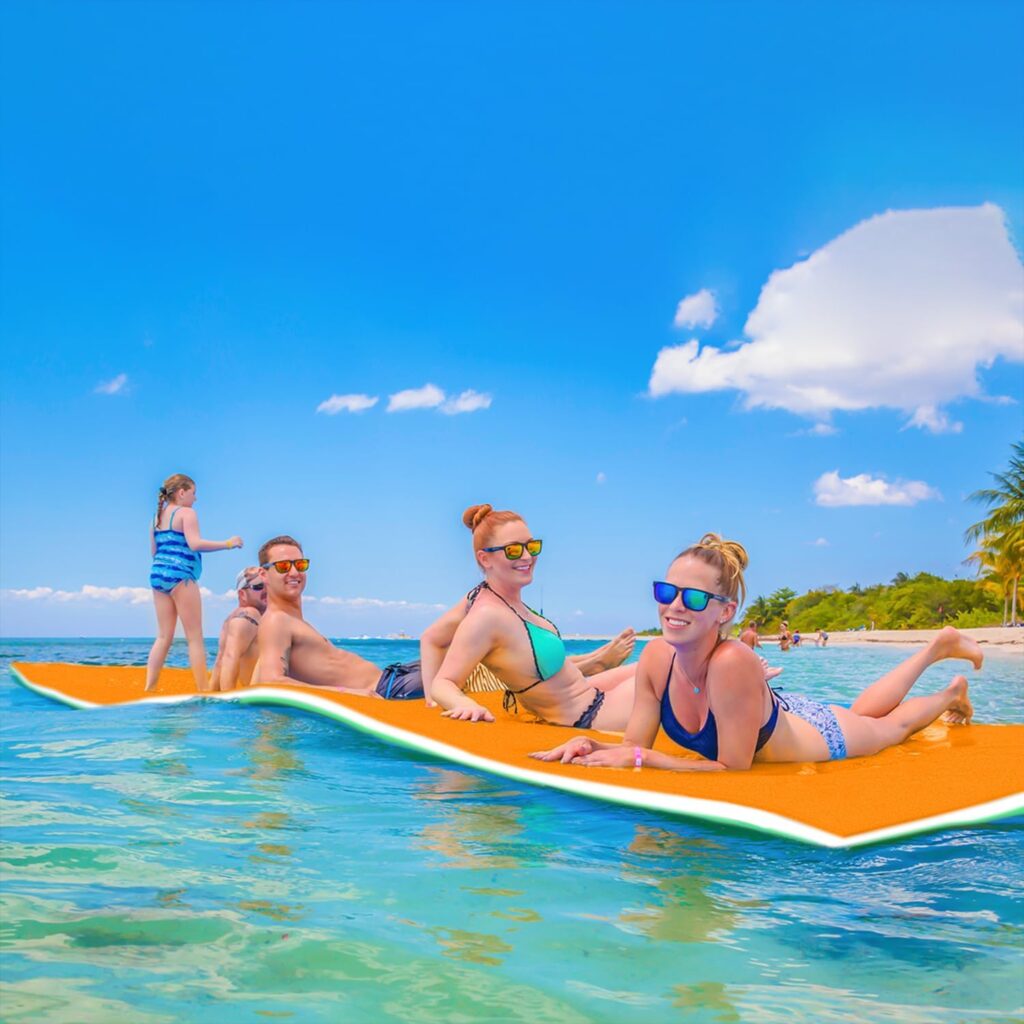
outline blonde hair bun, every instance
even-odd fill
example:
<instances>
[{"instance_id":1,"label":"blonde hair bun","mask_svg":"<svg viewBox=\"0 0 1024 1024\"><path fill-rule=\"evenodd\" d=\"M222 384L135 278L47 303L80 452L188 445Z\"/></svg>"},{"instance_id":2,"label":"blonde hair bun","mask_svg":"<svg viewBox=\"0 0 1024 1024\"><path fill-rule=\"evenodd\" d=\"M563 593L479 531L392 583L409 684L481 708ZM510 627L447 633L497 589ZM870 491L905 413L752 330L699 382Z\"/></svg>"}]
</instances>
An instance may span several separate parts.
<instances>
[{"instance_id":1,"label":"blonde hair bun","mask_svg":"<svg viewBox=\"0 0 1024 1024\"><path fill-rule=\"evenodd\" d=\"M737 566L741 571L746 569L749 564L749 557L743 545L738 542L724 539L721 535L714 533L706 533L695 546L719 551L730 565Z\"/></svg>"},{"instance_id":2,"label":"blonde hair bun","mask_svg":"<svg viewBox=\"0 0 1024 1024\"><path fill-rule=\"evenodd\" d=\"M492 505L484 503L468 507L463 514L462 518L463 524L473 532L480 524L493 510Z\"/></svg>"},{"instance_id":3,"label":"blonde hair bun","mask_svg":"<svg viewBox=\"0 0 1024 1024\"><path fill-rule=\"evenodd\" d=\"M749 563L749 559L746 549L738 542L724 539L718 533L705 533L698 542L680 553L677 558L686 556L695 557L718 570L723 593L742 604L745 600L746 593L745 582L743 574Z\"/></svg>"}]
</instances>

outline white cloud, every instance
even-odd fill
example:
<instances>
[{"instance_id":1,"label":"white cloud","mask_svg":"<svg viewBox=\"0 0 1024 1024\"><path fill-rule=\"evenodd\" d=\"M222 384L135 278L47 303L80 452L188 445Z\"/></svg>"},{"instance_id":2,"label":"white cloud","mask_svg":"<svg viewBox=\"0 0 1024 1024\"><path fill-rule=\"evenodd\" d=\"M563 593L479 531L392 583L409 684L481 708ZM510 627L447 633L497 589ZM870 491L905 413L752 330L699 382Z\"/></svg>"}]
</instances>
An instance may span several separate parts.
<instances>
[{"instance_id":1,"label":"white cloud","mask_svg":"<svg viewBox=\"0 0 1024 1024\"><path fill-rule=\"evenodd\" d=\"M835 435L838 431L833 425L826 423L817 423L805 432L812 436L830 436Z\"/></svg>"},{"instance_id":2,"label":"white cloud","mask_svg":"<svg viewBox=\"0 0 1024 1024\"><path fill-rule=\"evenodd\" d=\"M951 421L945 413L932 405L919 406L903 429L914 427L927 429L933 433L962 433L963 426L962 422Z\"/></svg>"},{"instance_id":3,"label":"white cloud","mask_svg":"<svg viewBox=\"0 0 1024 1024\"><path fill-rule=\"evenodd\" d=\"M484 393L480 393L472 389L467 389L459 395L448 400L441 407L441 412L451 415L466 413L489 408L492 403L492 395Z\"/></svg>"},{"instance_id":4,"label":"white cloud","mask_svg":"<svg viewBox=\"0 0 1024 1024\"><path fill-rule=\"evenodd\" d=\"M379 608L413 610L444 610L447 606L443 604L436 604L409 602L402 600L387 600L363 597L345 598L330 596L316 598L305 598L309 600L318 600L320 604L340 606L351 608Z\"/></svg>"},{"instance_id":5,"label":"white cloud","mask_svg":"<svg viewBox=\"0 0 1024 1024\"><path fill-rule=\"evenodd\" d=\"M708 289L703 289L698 292L688 296L679 302L674 319L674 325L678 328L711 327L717 318L718 310L714 293Z\"/></svg>"},{"instance_id":6,"label":"white cloud","mask_svg":"<svg viewBox=\"0 0 1024 1024\"><path fill-rule=\"evenodd\" d=\"M923 481L886 481L883 477L874 478L865 473L842 479L837 470L822 474L814 484L816 504L826 507L893 505L900 506L912 506L923 500L941 499L941 494Z\"/></svg>"},{"instance_id":7,"label":"white cloud","mask_svg":"<svg viewBox=\"0 0 1024 1024\"><path fill-rule=\"evenodd\" d=\"M810 546L821 547L826 547L830 546L828 541L825 537L820 537L810 543Z\"/></svg>"},{"instance_id":8,"label":"white cloud","mask_svg":"<svg viewBox=\"0 0 1024 1024\"><path fill-rule=\"evenodd\" d=\"M428 408L434 408L442 404L445 399L445 393L439 388L432 384L428 383L421 388L404 390L390 395L387 412L397 412Z\"/></svg>"},{"instance_id":9,"label":"white cloud","mask_svg":"<svg viewBox=\"0 0 1024 1024\"><path fill-rule=\"evenodd\" d=\"M328 415L335 415L343 411L354 413L360 413L375 406L379 402L379 397L362 394L347 394L345 395L333 395L319 404L315 410L319 413L324 413Z\"/></svg>"},{"instance_id":10,"label":"white cloud","mask_svg":"<svg viewBox=\"0 0 1024 1024\"><path fill-rule=\"evenodd\" d=\"M41 586L30 589L12 589L7 591L8 595L16 599L36 601L50 601L64 603L72 601L101 601L115 603L142 604L152 600L150 587L105 587L86 584L76 591L71 591Z\"/></svg>"},{"instance_id":11,"label":"white cloud","mask_svg":"<svg viewBox=\"0 0 1024 1024\"><path fill-rule=\"evenodd\" d=\"M1024 292L1021 263L1009 238L1002 210L991 203L978 207L885 212L861 222L795 265L772 273L744 327L747 339L732 349L701 346L696 338L660 351L649 382L651 396L733 389L743 392L745 406L781 409L821 420L838 410L849 411L883 407L900 410L912 417L907 424L938 432L958 430L939 407L962 397L983 398L977 372L1000 358L1024 362Z\"/></svg>"},{"instance_id":12,"label":"white cloud","mask_svg":"<svg viewBox=\"0 0 1024 1024\"><path fill-rule=\"evenodd\" d=\"M93 391L98 394L111 395L120 393L125 390L128 382L128 377L126 373L121 373L108 381L99 383Z\"/></svg>"},{"instance_id":13,"label":"white cloud","mask_svg":"<svg viewBox=\"0 0 1024 1024\"><path fill-rule=\"evenodd\" d=\"M602 471L597 473L596 478L596 484L604 484L607 479L606 474Z\"/></svg>"},{"instance_id":14,"label":"white cloud","mask_svg":"<svg viewBox=\"0 0 1024 1024\"><path fill-rule=\"evenodd\" d=\"M147 587L135 587L129 586L109 587L86 584L77 590L54 589L46 586L39 586L29 589L9 589L5 591L7 596L16 600L39 601L50 603L87 602L99 602L136 605L146 604L152 602L152 590ZM223 594L215 595L206 587L200 586L200 594L205 599L222 600L226 598L235 599L235 591L228 591Z\"/></svg>"}]
</instances>

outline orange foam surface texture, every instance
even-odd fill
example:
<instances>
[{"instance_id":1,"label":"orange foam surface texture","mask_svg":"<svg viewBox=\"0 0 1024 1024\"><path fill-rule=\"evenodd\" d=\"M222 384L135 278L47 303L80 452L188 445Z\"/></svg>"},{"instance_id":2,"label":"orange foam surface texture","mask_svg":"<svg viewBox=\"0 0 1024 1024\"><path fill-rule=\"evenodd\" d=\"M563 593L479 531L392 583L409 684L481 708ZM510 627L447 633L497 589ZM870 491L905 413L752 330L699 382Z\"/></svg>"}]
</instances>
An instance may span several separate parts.
<instances>
[{"instance_id":1,"label":"orange foam surface texture","mask_svg":"<svg viewBox=\"0 0 1024 1024\"><path fill-rule=\"evenodd\" d=\"M269 687L281 693L309 694L372 718L376 722L438 741L475 756L522 768L656 793L677 794L764 810L839 836L854 836L988 803L1024 792L1024 725L991 725L947 726L938 722L900 745L872 757L817 764L755 765L748 771L687 773L655 770L598 769L541 762L528 758L529 752L553 747L581 731L538 723L525 714L509 715L502 710L500 692L473 695L497 716L494 724L456 722L441 717L438 708L427 708L423 701L388 701L281 682L244 691L253 696ZM190 671L165 668L156 695L144 694L145 668L21 663L13 666L25 679L70 698L109 707L151 697L197 694ZM654 746L678 756L686 755L661 735Z\"/></svg>"}]
</instances>

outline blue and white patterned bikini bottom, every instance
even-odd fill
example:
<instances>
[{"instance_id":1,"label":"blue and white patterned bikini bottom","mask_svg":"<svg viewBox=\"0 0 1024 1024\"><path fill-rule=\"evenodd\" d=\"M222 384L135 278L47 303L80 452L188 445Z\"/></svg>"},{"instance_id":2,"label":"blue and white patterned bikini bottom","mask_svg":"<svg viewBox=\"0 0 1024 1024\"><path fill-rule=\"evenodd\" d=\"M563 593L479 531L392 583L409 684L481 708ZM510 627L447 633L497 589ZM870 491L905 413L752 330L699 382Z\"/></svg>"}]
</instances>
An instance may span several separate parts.
<instances>
[{"instance_id":1,"label":"blue and white patterned bikini bottom","mask_svg":"<svg viewBox=\"0 0 1024 1024\"><path fill-rule=\"evenodd\" d=\"M847 757L846 741L836 716L829 706L799 695L779 694L780 702L784 709L806 721L820 733L827 744L831 760L841 760Z\"/></svg>"}]
</instances>

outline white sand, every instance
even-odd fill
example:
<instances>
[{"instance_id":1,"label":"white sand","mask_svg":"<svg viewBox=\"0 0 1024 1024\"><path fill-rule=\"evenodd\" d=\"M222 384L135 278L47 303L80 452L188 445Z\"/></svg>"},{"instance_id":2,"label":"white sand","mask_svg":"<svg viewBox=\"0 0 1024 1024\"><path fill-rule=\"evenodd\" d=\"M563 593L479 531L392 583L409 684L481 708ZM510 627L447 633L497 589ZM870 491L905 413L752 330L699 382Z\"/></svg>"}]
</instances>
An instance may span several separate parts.
<instances>
[{"instance_id":1,"label":"white sand","mask_svg":"<svg viewBox=\"0 0 1024 1024\"><path fill-rule=\"evenodd\" d=\"M904 630L870 630L829 632L828 646L880 644L895 645L926 644L939 631L932 629L908 629ZM972 637L982 645L995 647L1017 653L1024 653L1024 627L980 627L961 630L966 635ZM573 635L564 638L575 640L606 641L613 638L609 636ZM813 646L816 632L802 633L802 645ZM761 639L770 642L777 641L777 635L762 635ZM653 637L637 637L637 642L645 642Z\"/></svg>"}]
</instances>

